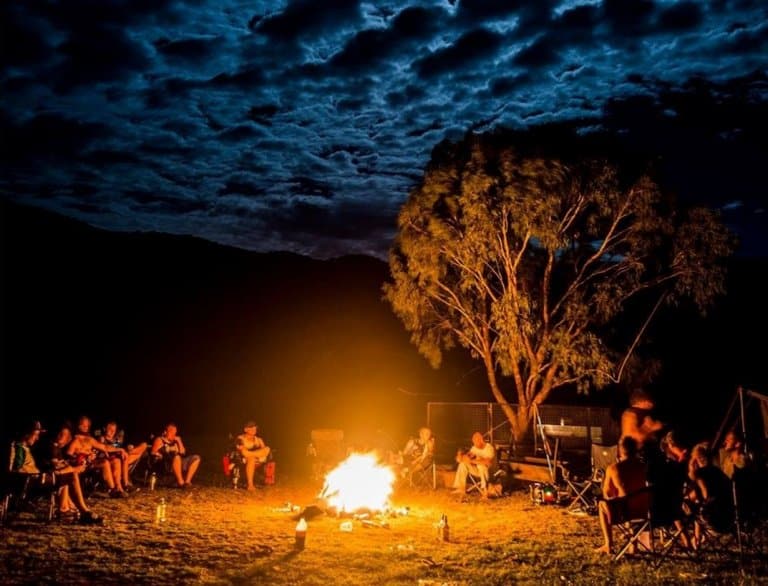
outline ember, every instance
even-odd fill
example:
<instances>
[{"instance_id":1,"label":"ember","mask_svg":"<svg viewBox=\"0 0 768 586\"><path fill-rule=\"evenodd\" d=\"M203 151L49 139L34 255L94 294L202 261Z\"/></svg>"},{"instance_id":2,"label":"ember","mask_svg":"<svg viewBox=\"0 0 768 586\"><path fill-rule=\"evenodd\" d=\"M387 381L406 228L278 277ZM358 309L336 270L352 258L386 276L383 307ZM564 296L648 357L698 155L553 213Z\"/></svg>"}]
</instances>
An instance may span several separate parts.
<instances>
[{"instance_id":1,"label":"ember","mask_svg":"<svg viewBox=\"0 0 768 586\"><path fill-rule=\"evenodd\" d=\"M393 484L395 480L395 474L390 468L379 463L375 454L352 454L326 476L325 485L321 493L320 497L326 500L330 508L349 513L364 509L374 511L382 511L388 508L390 496L393 490Z\"/></svg>"}]
</instances>

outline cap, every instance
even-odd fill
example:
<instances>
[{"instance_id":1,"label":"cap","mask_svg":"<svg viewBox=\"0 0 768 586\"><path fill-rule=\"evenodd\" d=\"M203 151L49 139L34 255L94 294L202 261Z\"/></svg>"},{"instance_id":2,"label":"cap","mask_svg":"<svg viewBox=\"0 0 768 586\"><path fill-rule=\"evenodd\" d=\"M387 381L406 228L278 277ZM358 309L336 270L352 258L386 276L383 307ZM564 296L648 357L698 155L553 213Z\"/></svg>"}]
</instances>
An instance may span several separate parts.
<instances>
[{"instance_id":1,"label":"cap","mask_svg":"<svg viewBox=\"0 0 768 586\"><path fill-rule=\"evenodd\" d=\"M43 428L43 427L40 421L35 421L30 424L28 430L30 433L36 431L43 433L47 432L47 430Z\"/></svg>"}]
</instances>

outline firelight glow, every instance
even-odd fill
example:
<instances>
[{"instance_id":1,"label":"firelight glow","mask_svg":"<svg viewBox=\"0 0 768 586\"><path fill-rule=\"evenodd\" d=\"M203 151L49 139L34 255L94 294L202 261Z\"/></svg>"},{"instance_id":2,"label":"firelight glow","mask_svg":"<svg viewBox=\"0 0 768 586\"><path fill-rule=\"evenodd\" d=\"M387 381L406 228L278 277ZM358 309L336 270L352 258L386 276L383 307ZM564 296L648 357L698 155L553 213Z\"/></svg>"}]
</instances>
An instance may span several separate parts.
<instances>
[{"instance_id":1,"label":"firelight glow","mask_svg":"<svg viewBox=\"0 0 768 586\"><path fill-rule=\"evenodd\" d=\"M395 474L391 469L379 463L374 453L364 454L359 453L350 455L326 476L324 489L322 494L330 506L340 511L351 512L361 509L380 510L387 508L395 479Z\"/></svg>"}]
</instances>

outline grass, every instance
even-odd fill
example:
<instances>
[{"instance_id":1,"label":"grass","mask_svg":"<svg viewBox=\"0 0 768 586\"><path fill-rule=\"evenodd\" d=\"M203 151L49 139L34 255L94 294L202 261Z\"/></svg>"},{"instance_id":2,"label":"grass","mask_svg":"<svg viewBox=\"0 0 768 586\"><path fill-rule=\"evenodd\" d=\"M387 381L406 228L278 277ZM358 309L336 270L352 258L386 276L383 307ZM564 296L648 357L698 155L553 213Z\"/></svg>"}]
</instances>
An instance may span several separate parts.
<instances>
[{"instance_id":1,"label":"grass","mask_svg":"<svg viewBox=\"0 0 768 586\"><path fill-rule=\"evenodd\" d=\"M137 492L128 499L90 499L93 509L107 519L103 526L92 527L45 522L31 513L23 513L0 531L0 584L200 584L211 585L278 584L338 585L385 584L435 585L440 584L661 584L665 583L746 584L766 583L768 564L759 556L747 557L741 572L735 556L695 562L686 558L666 560L657 570L641 558L612 562L592 551L601 541L596 518L570 515L561 507L533 505L524 489L497 500L460 502L445 490L419 492L405 489L396 492L392 501L395 508L409 507L408 513L386 517L387 528L364 526L360 520L353 520L353 532L340 531L341 519L324 514L309 521L305 550L294 550L294 514L285 511L285 503L311 504L320 487L303 482L283 480L280 484L253 492L205 486L186 491L163 489ZM443 512L448 516L451 532L450 543L438 541L435 525ZM154 523L155 508L160 496L167 499L167 522L159 526Z\"/></svg>"}]
</instances>

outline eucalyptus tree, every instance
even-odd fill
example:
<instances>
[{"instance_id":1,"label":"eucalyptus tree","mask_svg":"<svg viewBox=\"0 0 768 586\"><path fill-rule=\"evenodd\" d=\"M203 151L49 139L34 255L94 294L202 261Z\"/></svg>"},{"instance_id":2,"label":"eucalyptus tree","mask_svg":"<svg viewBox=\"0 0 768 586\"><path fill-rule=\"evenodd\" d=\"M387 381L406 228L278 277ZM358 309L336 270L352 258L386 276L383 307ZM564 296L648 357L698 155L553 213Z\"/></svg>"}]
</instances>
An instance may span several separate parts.
<instances>
[{"instance_id":1,"label":"eucalyptus tree","mask_svg":"<svg viewBox=\"0 0 768 586\"><path fill-rule=\"evenodd\" d=\"M384 295L411 336L411 341L436 369L445 351L460 345L482 363L492 395L501 404L517 439L526 433L537 405L544 403L556 388L574 384L581 392L619 381L651 318L663 303L675 304L689 297L703 312L724 289L724 260L732 251L732 238L715 211L703 207L682 209L647 175L625 178L617 166L603 160L566 160L522 154L513 147L470 136L462 142L435 150L420 185L411 192L398 216L398 231L389 256L391 280L384 285ZM630 302L643 313L620 348L613 348L606 333L625 318Z\"/></svg>"}]
</instances>

